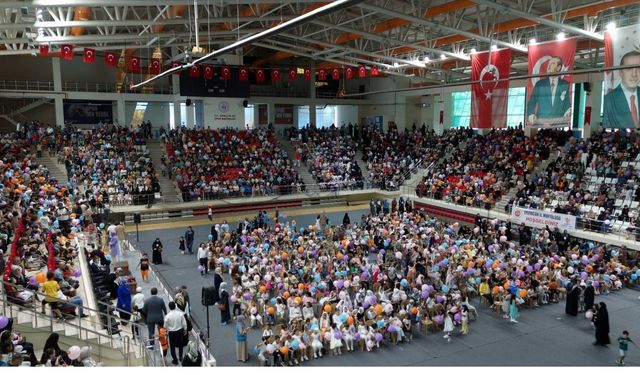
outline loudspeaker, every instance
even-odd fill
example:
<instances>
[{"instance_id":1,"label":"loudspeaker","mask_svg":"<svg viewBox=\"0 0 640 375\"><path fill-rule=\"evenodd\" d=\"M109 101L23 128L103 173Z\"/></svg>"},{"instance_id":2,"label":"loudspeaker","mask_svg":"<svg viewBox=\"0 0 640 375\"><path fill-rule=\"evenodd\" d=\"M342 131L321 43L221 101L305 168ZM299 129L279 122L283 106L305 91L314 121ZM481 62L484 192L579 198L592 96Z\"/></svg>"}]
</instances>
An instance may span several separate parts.
<instances>
[{"instance_id":1,"label":"loudspeaker","mask_svg":"<svg viewBox=\"0 0 640 375\"><path fill-rule=\"evenodd\" d=\"M202 296L201 300L203 306L213 306L215 303L215 298L216 292L215 287L211 286L207 287L202 287Z\"/></svg>"},{"instance_id":2,"label":"loudspeaker","mask_svg":"<svg viewBox=\"0 0 640 375\"><path fill-rule=\"evenodd\" d=\"M585 82L583 83L583 87L585 91L585 92L590 93L591 91L591 89L590 82Z\"/></svg>"},{"instance_id":3,"label":"loudspeaker","mask_svg":"<svg viewBox=\"0 0 640 375\"><path fill-rule=\"evenodd\" d=\"M247 100L243 100L243 107L246 108L248 107L248 102Z\"/></svg>"},{"instance_id":4,"label":"loudspeaker","mask_svg":"<svg viewBox=\"0 0 640 375\"><path fill-rule=\"evenodd\" d=\"M141 214L139 213L134 213L133 216L134 223L139 224L141 223Z\"/></svg>"},{"instance_id":5,"label":"loudspeaker","mask_svg":"<svg viewBox=\"0 0 640 375\"><path fill-rule=\"evenodd\" d=\"M192 102L191 99L186 99L186 103L185 101L186 106L191 106Z\"/></svg>"}]
</instances>

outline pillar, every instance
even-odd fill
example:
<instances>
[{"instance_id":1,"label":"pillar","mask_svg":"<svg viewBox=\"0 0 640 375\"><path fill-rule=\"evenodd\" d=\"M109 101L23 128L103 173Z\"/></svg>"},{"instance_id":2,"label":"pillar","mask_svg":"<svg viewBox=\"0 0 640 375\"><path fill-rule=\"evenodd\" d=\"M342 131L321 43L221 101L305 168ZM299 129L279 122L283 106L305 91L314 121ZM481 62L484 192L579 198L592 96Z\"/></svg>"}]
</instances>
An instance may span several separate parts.
<instances>
[{"instance_id":1,"label":"pillar","mask_svg":"<svg viewBox=\"0 0 640 375\"><path fill-rule=\"evenodd\" d=\"M186 127L191 129L195 128L195 120L193 103L193 101L191 106L186 106Z\"/></svg>"},{"instance_id":2,"label":"pillar","mask_svg":"<svg viewBox=\"0 0 640 375\"><path fill-rule=\"evenodd\" d=\"M309 103L309 121L310 127L313 126L317 127L316 104L316 89L315 85L316 81L316 76L313 72L311 75L311 79L309 82L310 99ZM311 66L311 71L315 72L315 65L315 61L312 61Z\"/></svg>"},{"instance_id":3,"label":"pillar","mask_svg":"<svg viewBox=\"0 0 640 375\"><path fill-rule=\"evenodd\" d=\"M181 119L181 101L179 100L174 100L173 104L174 106L174 114L173 112L174 120L174 124L176 129L180 128L182 126Z\"/></svg>"},{"instance_id":4,"label":"pillar","mask_svg":"<svg viewBox=\"0 0 640 375\"><path fill-rule=\"evenodd\" d=\"M268 123L274 124L275 126L275 104L273 103L268 103Z\"/></svg>"},{"instance_id":5,"label":"pillar","mask_svg":"<svg viewBox=\"0 0 640 375\"><path fill-rule=\"evenodd\" d=\"M129 122L127 118L126 117L126 103L124 99L125 98L118 98L116 102L116 117L118 125L125 127L129 127Z\"/></svg>"},{"instance_id":6,"label":"pillar","mask_svg":"<svg viewBox=\"0 0 640 375\"><path fill-rule=\"evenodd\" d=\"M583 134L584 138L589 138L593 133L597 131L600 121L601 116L602 98L602 91L603 81L599 79L592 79L590 83L590 92L587 96L586 101L586 106L591 106L591 119L589 125L585 124Z\"/></svg>"},{"instance_id":7,"label":"pillar","mask_svg":"<svg viewBox=\"0 0 640 375\"><path fill-rule=\"evenodd\" d=\"M62 82L60 64L60 58L52 58L52 71L53 75L54 91L58 93L62 93ZM64 113L63 98L60 96L54 99L55 117L56 124L61 126L64 125Z\"/></svg>"}]
</instances>

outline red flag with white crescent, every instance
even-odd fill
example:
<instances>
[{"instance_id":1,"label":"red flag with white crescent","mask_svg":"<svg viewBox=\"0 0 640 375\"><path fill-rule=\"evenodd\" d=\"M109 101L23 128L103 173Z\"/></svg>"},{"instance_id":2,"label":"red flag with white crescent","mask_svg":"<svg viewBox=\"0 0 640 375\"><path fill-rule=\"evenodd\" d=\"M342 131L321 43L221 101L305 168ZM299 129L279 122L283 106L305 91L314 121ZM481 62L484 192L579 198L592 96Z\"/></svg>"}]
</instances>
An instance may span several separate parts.
<instances>
[{"instance_id":1,"label":"red flag with white crescent","mask_svg":"<svg viewBox=\"0 0 640 375\"><path fill-rule=\"evenodd\" d=\"M115 67L117 66L117 58L115 53L113 52L106 52L105 55L105 64L106 66Z\"/></svg>"},{"instance_id":2,"label":"red flag with white crescent","mask_svg":"<svg viewBox=\"0 0 640 375\"><path fill-rule=\"evenodd\" d=\"M248 81L249 79L249 72L247 68L243 67L241 67L239 71L239 80L242 81Z\"/></svg>"},{"instance_id":3,"label":"red flag with white crescent","mask_svg":"<svg viewBox=\"0 0 640 375\"><path fill-rule=\"evenodd\" d=\"M272 81L280 81L280 71L277 69L273 69L272 72Z\"/></svg>"},{"instance_id":4,"label":"red flag with white crescent","mask_svg":"<svg viewBox=\"0 0 640 375\"><path fill-rule=\"evenodd\" d=\"M332 71L332 79L335 80L339 80L340 78L340 70L338 68L334 68Z\"/></svg>"},{"instance_id":5,"label":"red flag with white crescent","mask_svg":"<svg viewBox=\"0 0 640 375\"><path fill-rule=\"evenodd\" d=\"M366 70L365 66L360 66L358 70L359 74L360 79L361 78L365 78L366 76Z\"/></svg>"},{"instance_id":6,"label":"red flag with white crescent","mask_svg":"<svg viewBox=\"0 0 640 375\"><path fill-rule=\"evenodd\" d=\"M200 77L200 66L198 65L192 65L189 70L189 76L192 78L196 78Z\"/></svg>"},{"instance_id":7,"label":"red flag with white crescent","mask_svg":"<svg viewBox=\"0 0 640 375\"><path fill-rule=\"evenodd\" d=\"M327 72L323 69L320 69L318 72L318 80L321 81L326 81L327 76Z\"/></svg>"},{"instance_id":8,"label":"red flag with white crescent","mask_svg":"<svg viewBox=\"0 0 640 375\"><path fill-rule=\"evenodd\" d=\"M224 80L230 80L231 78L231 70L229 66L223 66L221 72L221 79Z\"/></svg>"},{"instance_id":9,"label":"red flag with white crescent","mask_svg":"<svg viewBox=\"0 0 640 375\"><path fill-rule=\"evenodd\" d=\"M39 46L39 51L41 55L47 55L49 52L49 45L43 44Z\"/></svg>"},{"instance_id":10,"label":"red flag with white crescent","mask_svg":"<svg viewBox=\"0 0 640 375\"><path fill-rule=\"evenodd\" d=\"M477 53L471 55L472 73L472 81L480 81L472 85L471 128L505 128L507 117L507 106L511 60L511 50L507 49Z\"/></svg>"},{"instance_id":11,"label":"red flag with white crescent","mask_svg":"<svg viewBox=\"0 0 640 375\"><path fill-rule=\"evenodd\" d=\"M258 69L256 72L256 81L259 82L264 82L265 80L265 71L262 69Z\"/></svg>"},{"instance_id":12,"label":"red flag with white crescent","mask_svg":"<svg viewBox=\"0 0 640 375\"><path fill-rule=\"evenodd\" d=\"M153 74L159 74L161 71L161 64L159 59L153 59L151 60L150 69L150 73Z\"/></svg>"},{"instance_id":13,"label":"red flag with white crescent","mask_svg":"<svg viewBox=\"0 0 640 375\"><path fill-rule=\"evenodd\" d=\"M172 68L176 68L181 66L182 65L178 62L174 61L173 63L172 61ZM177 70L172 73L175 75L180 75L180 70Z\"/></svg>"},{"instance_id":14,"label":"red flag with white crescent","mask_svg":"<svg viewBox=\"0 0 640 375\"><path fill-rule=\"evenodd\" d=\"M87 64L94 64L95 62L95 50L93 49L88 48L84 48L83 55L83 62Z\"/></svg>"},{"instance_id":15,"label":"red flag with white crescent","mask_svg":"<svg viewBox=\"0 0 640 375\"><path fill-rule=\"evenodd\" d=\"M214 75L213 67L208 65L205 65L203 69L204 73L203 75L204 75L205 80L212 80Z\"/></svg>"},{"instance_id":16,"label":"red flag with white crescent","mask_svg":"<svg viewBox=\"0 0 640 375\"><path fill-rule=\"evenodd\" d=\"M289 71L289 81L293 81L297 80L297 69L295 68L290 68Z\"/></svg>"},{"instance_id":17,"label":"red flag with white crescent","mask_svg":"<svg viewBox=\"0 0 640 375\"><path fill-rule=\"evenodd\" d=\"M61 46L61 58L67 61L71 61L73 58L73 47L74 46L65 44Z\"/></svg>"},{"instance_id":18,"label":"red flag with white crescent","mask_svg":"<svg viewBox=\"0 0 640 375\"><path fill-rule=\"evenodd\" d=\"M350 67L350 66L346 68L345 75L347 79L352 79L354 76L353 67Z\"/></svg>"},{"instance_id":19,"label":"red flag with white crescent","mask_svg":"<svg viewBox=\"0 0 640 375\"><path fill-rule=\"evenodd\" d=\"M304 78L306 81L310 81L312 77L312 72L310 68L305 68L304 71Z\"/></svg>"},{"instance_id":20,"label":"red flag with white crescent","mask_svg":"<svg viewBox=\"0 0 640 375\"><path fill-rule=\"evenodd\" d=\"M379 72L377 66L372 66L371 71L371 76L378 76L379 74Z\"/></svg>"},{"instance_id":21,"label":"red flag with white crescent","mask_svg":"<svg viewBox=\"0 0 640 375\"><path fill-rule=\"evenodd\" d=\"M128 64L128 68L129 72L139 73L140 71L140 58L136 56L129 56Z\"/></svg>"}]
</instances>

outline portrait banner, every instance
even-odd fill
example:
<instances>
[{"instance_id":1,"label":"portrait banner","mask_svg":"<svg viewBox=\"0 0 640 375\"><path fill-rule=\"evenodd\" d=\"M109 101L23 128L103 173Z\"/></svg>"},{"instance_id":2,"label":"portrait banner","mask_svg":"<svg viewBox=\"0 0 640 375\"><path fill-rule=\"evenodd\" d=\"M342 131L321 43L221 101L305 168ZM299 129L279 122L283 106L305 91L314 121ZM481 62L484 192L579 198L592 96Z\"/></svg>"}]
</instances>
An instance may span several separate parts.
<instances>
[{"instance_id":1,"label":"portrait banner","mask_svg":"<svg viewBox=\"0 0 640 375\"><path fill-rule=\"evenodd\" d=\"M571 127L571 115L572 107L571 103L572 94L573 76L569 74L557 74L573 70L577 43L575 38L565 40L529 45L528 60L528 71L529 75L539 76L528 79L527 93L526 126L531 128L564 127Z\"/></svg>"}]
</instances>

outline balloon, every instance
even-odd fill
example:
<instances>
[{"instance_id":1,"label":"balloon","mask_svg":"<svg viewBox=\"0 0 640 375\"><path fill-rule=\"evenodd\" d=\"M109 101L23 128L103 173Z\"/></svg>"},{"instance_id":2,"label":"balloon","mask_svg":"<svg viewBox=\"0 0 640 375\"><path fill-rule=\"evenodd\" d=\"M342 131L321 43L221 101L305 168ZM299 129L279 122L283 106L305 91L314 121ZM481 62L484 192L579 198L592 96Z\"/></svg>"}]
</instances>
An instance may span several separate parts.
<instances>
[{"instance_id":1,"label":"balloon","mask_svg":"<svg viewBox=\"0 0 640 375\"><path fill-rule=\"evenodd\" d=\"M408 284L408 281L406 279L402 279L400 285L401 283L402 288L407 288Z\"/></svg>"},{"instance_id":2,"label":"balloon","mask_svg":"<svg viewBox=\"0 0 640 375\"><path fill-rule=\"evenodd\" d=\"M354 324L354 320L352 316L348 316L347 321L348 325L352 325Z\"/></svg>"},{"instance_id":3,"label":"balloon","mask_svg":"<svg viewBox=\"0 0 640 375\"><path fill-rule=\"evenodd\" d=\"M28 284L32 286L34 286L38 285L38 280L37 282L36 277L37 276L33 275L29 278Z\"/></svg>"},{"instance_id":4,"label":"balloon","mask_svg":"<svg viewBox=\"0 0 640 375\"><path fill-rule=\"evenodd\" d=\"M433 319L435 323L439 325L443 324L444 320L444 316L439 314L435 316L434 317Z\"/></svg>"},{"instance_id":5,"label":"balloon","mask_svg":"<svg viewBox=\"0 0 640 375\"><path fill-rule=\"evenodd\" d=\"M0 329L4 329L9 323L9 318L5 316L1 315L0 316Z\"/></svg>"},{"instance_id":6,"label":"balloon","mask_svg":"<svg viewBox=\"0 0 640 375\"><path fill-rule=\"evenodd\" d=\"M287 355L289 351L288 347L284 346L283 346L280 348L280 352L284 355L286 356Z\"/></svg>"},{"instance_id":7,"label":"balloon","mask_svg":"<svg viewBox=\"0 0 640 375\"><path fill-rule=\"evenodd\" d=\"M341 340L342 338L342 333L338 330L336 330L334 334L334 336L337 340Z\"/></svg>"},{"instance_id":8,"label":"balloon","mask_svg":"<svg viewBox=\"0 0 640 375\"><path fill-rule=\"evenodd\" d=\"M79 346L74 346L76 345L69 347L68 352L68 356L71 360L75 360L79 358L80 357L81 349Z\"/></svg>"},{"instance_id":9,"label":"balloon","mask_svg":"<svg viewBox=\"0 0 640 375\"><path fill-rule=\"evenodd\" d=\"M460 322L462 318L462 316L460 312L459 312L454 315L454 320L458 322Z\"/></svg>"},{"instance_id":10,"label":"balloon","mask_svg":"<svg viewBox=\"0 0 640 375\"><path fill-rule=\"evenodd\" d=\"M295 339L291 342L291 345L292 349L296 350L299 349L300 345L299 341Z\"/></svg>"},{"instance_id":11,"label":"balloon","mask_svg":"<svg viewBox=\"0 0 640 375\"><path fill-rule=\"evenodd\" d=\"M104 223L100 223L99 227L100 229L104 229L105 228L105 224ZM56 221L57 223L57 220Z\"/></svg>"},{"instance_id":12,"label":"balloon","mask_svg":"<svg viewBox=\"0 0 640 375\"><path fill-rule=\"evenodd\" d=\"M610 276L608 275L604 275L604 280L606 281L610 281Z\"/></svg>"},{"instance_id":13,"label":"balloon","mask_svg":"<svg viewBox=\"0 0 640 375\"><path fill-rule=\"evenodd\" d=\"M269 308L268 306L267 313L270 315L274 315L275 311L275 308L272 306L270 306Z\"/></svg>"},{"instance_id":14,"label":"balloon","mask_svg":"<svg viewBox=\"0 0 640 375\"><path fill-rule=\"evenodd\" d=\"M332 307L331 309L331 305L327 304L326 304L323 309L325 311L323 312L330 313L331 313Z\"/></svg>"},{"instance_id":15,"label":"balloon","mask_svg":"<svg viewBox=\"0 0 640 375\"><path fill-rule=\"evenodd\" d=\"M204 272L204 268L205 270L204 266L200 265L198 265L197 270L199 272Z\"/></svg>"},{"instance_id":16,"label":"balloon","mask_svg":"<svg viewBox=\"0 0 640 375\"><path fill-rule=\"evenodd\" d=\"M37 282L40 284L44 283L47 279L46 275L43 273L41 272L37 274L36 277Z\"/></svg>"},{"instance_id":17,"label":"balloon","mask_svg":"<svg viewBox=\"0 0 640 375\"><path fill-rule=\"evenodd\" d=\"M388 302L385 306L384 304L384 309L385 313L390 314L393 312L393 305L389 303Z\"/></svg>"},{"instance_id":18,"label":"balloon","mask_svg":"<svg viewBox=\"0 0 640 375\"><path fill-rule=\"evenodd\" d=\"M449 287L445 285L441 285L443 286L441 288L442 292L447 293L449 292Z\"/></svg>"},{"instance_id":19,"label":"balloon","mask_svg":"<svg viewBox=\"0 0 640 375\"><path fill-rule=\"evenodd\" d=\"M591 310L587 310L585 314L585 318L590 320L591 319L593 318L593 311Z\"/></svg>"},{"instance_id":20,"label":"balloon","mask_svg":"<svg viewBox=\"0 0 640 375\"><path fill-rule=\"evenodd\" d=\"M236 303L237 301L237 297L236 295L232 295L230 298L230 299L232 303Z\"/></svg>"},{"instance_id":21,"label":"balloon","mask_svg":"<svg viewBox=\"0 0 640 375\"><path fill-rule=\"evenodd\" d=\"M634 273L635 274L631 274L631 276L630 276L633 281L637 280L638 279L638 275Z\"/></svg>"},{"instance_id":22,"label":"balloon","mask_svg":"<svg viewBox=\"0 0 640 375\"><path fill-rule=\"evenodd\" d=\"M341 289L344 285L344 284L343 280L337 280L337 283L336 281L335 286L339 289Z\"/></svg>"},{"instance_id":23,"label":"balloon","mask_svg":"<svg viewBox=\"0 0 640 375\"><path fill-rule=\"evenodd\" d=\"M354 340L359 341L361 338L359 331L358 333L357 331L354 335Z\"/></svg>"},{"instance_id":24,"label":"balloon","mask_svg":"<svg viewBox=\"0 0 640 375\"><path fill-rule=\"evenodd\" d=\"M209 241L212 241L213 239L213 237L210 233L207 238L208 238Z\"/></svg>"},{"instance_id":25,"label":"balloon","mask_svg":"<svg viewBox=\"0 0 640 375\"><path fill-rule=\"evenodd\" d=\"M436 297L436 301L437 303L441 303L445 301L445 297L441 295L437 295Z\"/></svg>"},{"instance_id":26,"label":"balloon","mask_svg":"<svg viewBox=\"0 0 640 375\"><path fill-rule=\"evenodd\" d=\"M377 315L381 315L383 311L383 307L379 304L377 304L374 309Z\"/></svg>"},{"instance_id":27,"label":"balloon","mask_svg":"<svg viewBox=\"0 0 640 375\"><path fill-rule=\"evenodd\" d=\"M394 333L396 331L396 327L394 325L390 325L387 330L388 333Z\"/></svg>"},{"instance_id":28,"label":"balloon","mask_svg":"<svg viewBox=\"0 0 640 375\"><path fill-rule=\"evenodd\" d=\"M383 339L383 337L381 333L376 333L375 336L375 341L377 342L381 342Z\"/></svg>"},{"instance_id":29,"label":"balloon","mask_svg":"<svg viewBox=\"0 0 640 375\"><path fill-rule=\"evenodd\" d=\"M74 269L73 275L76 277L80 277L82 274L81 270L79 269L75 270Z\"/></svg>"},{"instance_id":30,"label":"balloon","mask_svg":"<svg viewBox=\"0 0 640 375\"><path fill-rule=\"evenodd\" d=\"M594 281L593 284L594 288L598 288L600 285L601 284L597 281Z\"/></svg>"},{"instance_id":31,"label":"balloon","mask_svg":"<svg viewBox=\"0 0 640 375\"><path fill-rule=\"evenodd\" d=\"M527 297L527 290L521 290L520 293L520 297L525 298Z\"/></svg>"}]
</instances>

